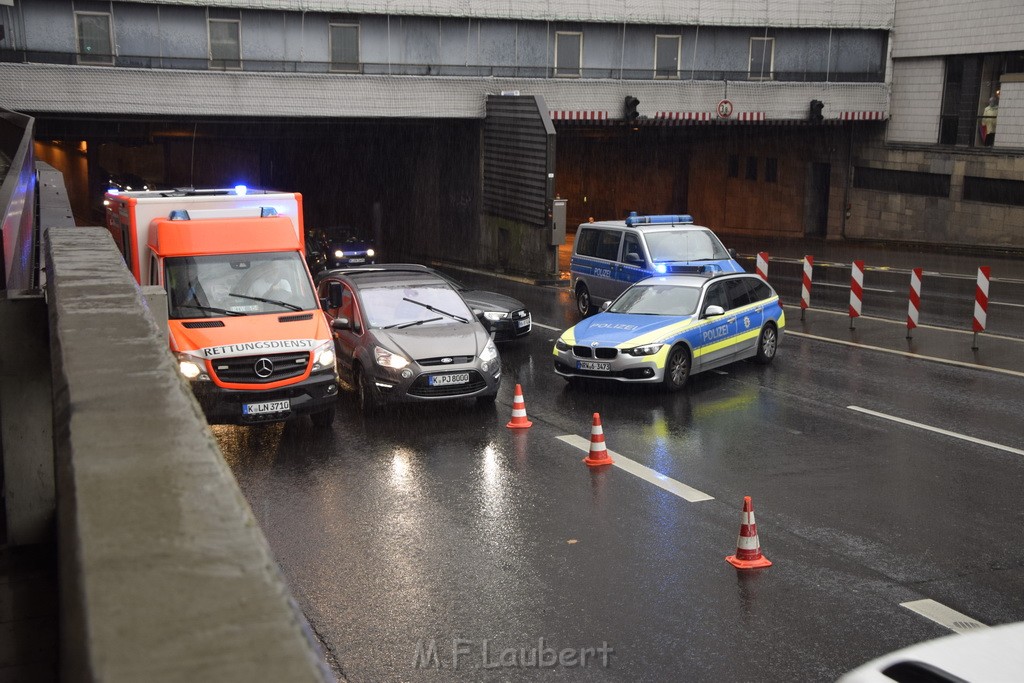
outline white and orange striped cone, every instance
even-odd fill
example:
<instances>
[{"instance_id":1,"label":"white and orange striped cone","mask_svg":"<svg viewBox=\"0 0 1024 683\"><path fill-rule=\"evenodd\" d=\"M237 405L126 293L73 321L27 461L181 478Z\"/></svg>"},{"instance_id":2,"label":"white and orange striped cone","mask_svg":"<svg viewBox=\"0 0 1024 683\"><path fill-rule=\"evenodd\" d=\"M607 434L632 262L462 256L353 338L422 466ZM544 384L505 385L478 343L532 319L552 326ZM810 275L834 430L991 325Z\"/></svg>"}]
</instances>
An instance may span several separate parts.
<instances>
[{"instance_id":1,"label":"white and orange striped cone","mask_svg":"<svg viewBox=\"0 0 1024 683\"><path fill-rule=\"evenodd\" d=\"M736 554L725 558L730 564L740 569L751 569L769 567L772 563L761 552L754 515L751 497L745 495L741 520L741 524L737 544Z\"/></svg>"},{"instance_id":2,"label":"white and orange striped cone","mask_svg":"<svg viewBox=\"0 0 1024 683\"><path fill-rule=\"evenodd\" d=\"M516 384L513 402L513 409L511 419L506 426L513 429L523 429L531 427L533 423L527 417L525 404L520 384Z\"/></svg>"},{"instance_id":3,"label":"white and orange striped cone","mask_svg":"<svg viewBox=\"0 0 1024 683\"><path fill-rule=\"evenodd\" d=\"M606 448L604 436L599 413L594 413L592 427L589 455L582 461L591 467L596 467L613 464L613 461Z\"/></svg>"}]
</instances>

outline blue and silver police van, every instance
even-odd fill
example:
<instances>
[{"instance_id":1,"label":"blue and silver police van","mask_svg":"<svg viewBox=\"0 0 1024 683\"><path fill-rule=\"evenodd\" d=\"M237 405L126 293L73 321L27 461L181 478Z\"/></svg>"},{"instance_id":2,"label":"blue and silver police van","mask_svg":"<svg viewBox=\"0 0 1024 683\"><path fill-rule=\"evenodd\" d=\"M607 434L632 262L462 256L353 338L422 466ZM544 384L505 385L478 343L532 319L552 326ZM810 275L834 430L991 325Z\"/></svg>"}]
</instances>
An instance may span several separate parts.
<instances>
[{"instance_id":1,"label":"blue and silver police van","mask_svg":"<svg viewBox=\"0 0 1024 683\"><path fill-rule=\"evenodd\" d=\"M577 230L570 263L571 285L579 313L585 317L596 311L601 303L614 299L633 283L654 275L745 272L735 258L735 252L729 251L709 228L695 225L690 214L640 216L632 212L625 220L584 223Z\"/></svg>"}]
</instances>

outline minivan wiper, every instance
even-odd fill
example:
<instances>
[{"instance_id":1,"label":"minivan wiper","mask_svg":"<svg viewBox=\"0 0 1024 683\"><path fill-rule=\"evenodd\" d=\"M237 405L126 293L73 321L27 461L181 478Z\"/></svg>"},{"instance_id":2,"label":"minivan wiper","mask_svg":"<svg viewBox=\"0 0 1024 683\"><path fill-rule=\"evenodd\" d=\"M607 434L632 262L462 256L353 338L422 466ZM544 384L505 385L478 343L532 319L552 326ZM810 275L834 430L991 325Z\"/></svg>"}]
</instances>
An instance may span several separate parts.
<instances>
[{"instance_id":1,"label":"minivan wiper","mask_svg":"<svg viewBox=\"0 0 1024 683\"><path fill-rule=\"evenodd\" d=\"M277 300L238 294L234 293L229 293L229 296L266 303L277 305L295 311L300 311L304 309L294 304Z\"/></svg>"},{"instance_id":2,"label":"minivan wiper","mask_svg":"<svg viewBox=\"0 0 1024 683\"><path fill-rule=\"evenodd\" d=\"M180 304L175 308L185 308L218 313L223 315L238 316L248 315L244 312L234 311L210 306L187 304Z\"/></svg>"},{"instance_id":3,"label":"minivan wiper","mask_svg":"<svg viewBox=\"0 0 1024 683\"><path fill-rule=\"evenodd\" d=\"M437 321L443 319L440 317L433 317L435 318L424 319L401 323L396 323L385 326L381 329L390 329L394 328L403 329L413 326Z\"/></svg>"},{"instance_id":4,"label":"minivan wiper","mask_svg":"<svg viewBox=\"0 0 1024 683\"><path fill-rule=\"evenodd\" d=\"M466 318L453 314L416 300L405 297L402 297L404 301L410 302L423 307L430 311L442 314L461 322L466 323L470 322Z\"/></svg>"}]
</instances>

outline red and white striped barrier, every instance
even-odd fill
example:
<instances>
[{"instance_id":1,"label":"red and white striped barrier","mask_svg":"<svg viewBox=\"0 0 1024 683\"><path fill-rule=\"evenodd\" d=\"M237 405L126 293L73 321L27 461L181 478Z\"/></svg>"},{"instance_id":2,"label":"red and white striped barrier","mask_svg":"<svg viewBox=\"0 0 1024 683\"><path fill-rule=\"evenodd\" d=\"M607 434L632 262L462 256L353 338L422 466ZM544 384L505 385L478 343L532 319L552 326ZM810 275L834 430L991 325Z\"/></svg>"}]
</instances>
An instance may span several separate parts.
<instances>
[{"instance_id":1,"label":"red and white striped barrier","mask_svg":"<svg viewBox=\"0 0 1024 683\"><path fill-rule=\"evenodd\" d=\"M810 294L812 285L813 255L806 255L803 260L803 270L800 305L801 309L801 319L804 319L804 310L810 307Z\"/></svg>"},{"instance_id":2,"label":"red and white striped barrier","mask_svg":"<svg viewBox=\"0 0 1024 683\"><path fill-rule=\"evenodd\" d=\"M921 285L923 272L922 268L916 268L912 270L910 283L907 325L908 330L907 335L907 339L911 338L912 330L918 326L920 305Z\"/></svg>"},{"instance_id":3,"label":"red and white striped barrier","mask_svg":"<svg viewBox=\"0 0 1024 683\"><path fill-rule=\"evenodd\" d=\"M990 278L990 267L986 266L980 266L978 272L973 320L974 340L972 348L977 349L977 334L985 330L986 326Z\"/></svg>"},{"instance_id":4,"label":"red and white striped barrier","mask_svg":"<svg viewBox=\"0 0 1024 683\"><path fill-rule=\"evenodd\" d=\"M861 316L863 293L864 265L864 261L854 261L852 265L851 283L849 309L849 314L851 321L850 325L852 330L854 323L854 318Z\"/></svg>"},{"instance_id":5,"label":"red and white striped barrier","mask_svg":"<svg viewBox=\"0 0 1024 683\"><path fill-rule=\"evenodd\" d=\"M768 264L769 256L768 252L758 252L756 259L756 274L767 282Z\"/></svg>"}]
</instances>

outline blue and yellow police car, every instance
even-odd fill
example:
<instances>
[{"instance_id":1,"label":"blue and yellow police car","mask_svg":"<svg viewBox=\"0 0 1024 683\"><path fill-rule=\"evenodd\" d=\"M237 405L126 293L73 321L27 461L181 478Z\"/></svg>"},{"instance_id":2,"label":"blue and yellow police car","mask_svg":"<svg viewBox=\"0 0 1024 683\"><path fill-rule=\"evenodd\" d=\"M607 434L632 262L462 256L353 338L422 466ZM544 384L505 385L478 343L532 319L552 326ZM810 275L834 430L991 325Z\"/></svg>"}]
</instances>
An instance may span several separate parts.
<instances>
[{"instance_id":1,"label":"blue and yellow police car","mask_svg":"<svg viewBox=\"0 0 1024 683\"><path fill-rule=\"evenodd\" d=\"M785 315L778 296L771 286L758 276L744 273L727 274L711 272L703 274L654 276L633 284L595 316L586 319L561 334L553 349L555 372L571 382L579 378L594 378L625 382L661 384L669 391L681 390L690 375L747 358L766 364L774 359L785 325Z\"/></svg>"}]
</instances>

